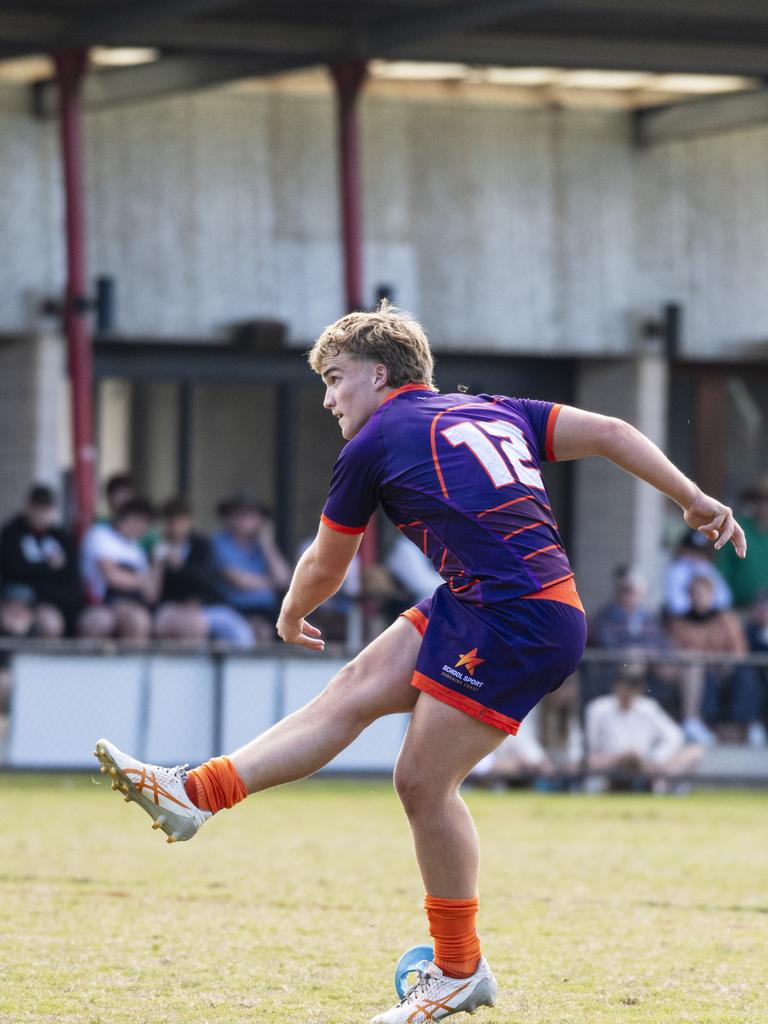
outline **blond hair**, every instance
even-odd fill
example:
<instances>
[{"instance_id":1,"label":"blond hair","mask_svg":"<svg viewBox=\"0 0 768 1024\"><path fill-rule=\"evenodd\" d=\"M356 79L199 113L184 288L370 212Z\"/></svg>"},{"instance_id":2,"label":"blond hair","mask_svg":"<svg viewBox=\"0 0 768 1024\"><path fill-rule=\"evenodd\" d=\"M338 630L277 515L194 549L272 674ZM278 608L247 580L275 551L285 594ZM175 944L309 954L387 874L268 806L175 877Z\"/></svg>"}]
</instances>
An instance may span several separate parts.
<instances>
[{"instance_id":1,"label":"blond hair","mask_svg":"<svg viewBox=\"0 0 768 1024\"><path fill-rule=\"evenodd\" d=\"M342 354L354 359L381 362L388 370L388 385L396 388L409 383L433 384L434 361L425 332L415 317L391 304L384 298L373 312L354 312L342 317L323 331L308 353L308 359L311 369L321 376L330 360Z\"/></svg>"}]
</instances>

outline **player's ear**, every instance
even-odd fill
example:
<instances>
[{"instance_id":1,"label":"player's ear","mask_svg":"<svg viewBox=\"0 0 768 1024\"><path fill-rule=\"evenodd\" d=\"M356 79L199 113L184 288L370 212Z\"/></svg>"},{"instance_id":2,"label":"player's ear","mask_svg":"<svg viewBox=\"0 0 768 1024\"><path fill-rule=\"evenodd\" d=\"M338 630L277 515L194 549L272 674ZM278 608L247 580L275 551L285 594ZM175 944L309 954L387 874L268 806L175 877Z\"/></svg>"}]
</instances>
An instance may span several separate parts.
<instances>
[{"instance_id":1,"label":"player's ear","mask_svg":"<svg viewBox=\"0 0 768 1024\"><path fill-rule=\"evenodd\" d=\"M389 386L388 383L388 368L383 364L376 364L374 367L374 386L376 390L379 390Z\"/></svg>"}]
</instances>

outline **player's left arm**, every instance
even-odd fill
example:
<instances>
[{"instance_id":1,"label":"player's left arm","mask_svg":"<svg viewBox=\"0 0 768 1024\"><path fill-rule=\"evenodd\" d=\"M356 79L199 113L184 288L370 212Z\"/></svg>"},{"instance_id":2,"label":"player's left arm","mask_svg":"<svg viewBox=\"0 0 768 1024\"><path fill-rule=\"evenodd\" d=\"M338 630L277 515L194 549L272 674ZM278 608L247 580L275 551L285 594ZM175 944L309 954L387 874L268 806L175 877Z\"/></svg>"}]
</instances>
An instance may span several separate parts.
<instances>
[{"instance_id":1,"label":"player's left arm","mask_svg":"<svg viewBox=\"0 0 768 1024\"><path fill-rule=\"evenodd\" d=\"M321 631L306 621L306 616L336 593L343 583L350 565L360 545L363 533L349 533L336 531L321 522L315 539L299 560L295 570L287 593L283 601L277 624L277 631L283 642L301 645L313 650L322 651L324 647Z\"/></svg>"},{"instance_id":2,"label":"player's left arm","mask_svg":"<svg viewBox=\"0 0 768 1024\"><path fill-rule=\"evenodd\" d=\"M676 502L682 510L686 523L711 539L718 551L730 540L739 558L746 556L746 542L742 528L736 521L730 508L703 492L676 467L652 441L630 424L618 418L610 417L563 405L559 410L552 435L553 454L558 461L572 460L592 455L600 455L653 486Z\"/></svg>"}]
</instances>

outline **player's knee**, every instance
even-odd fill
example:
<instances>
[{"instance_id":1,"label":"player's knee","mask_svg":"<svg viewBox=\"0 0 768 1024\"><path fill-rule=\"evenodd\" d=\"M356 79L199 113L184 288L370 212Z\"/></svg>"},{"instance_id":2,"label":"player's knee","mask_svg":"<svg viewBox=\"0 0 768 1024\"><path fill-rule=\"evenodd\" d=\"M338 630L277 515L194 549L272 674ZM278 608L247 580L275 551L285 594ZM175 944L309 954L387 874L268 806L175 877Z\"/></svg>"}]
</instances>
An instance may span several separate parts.
<instances>
[{"instance_id":1,"label":"player's knee","mask_svg":"<svg viewBox=\"0 0 768 1024\"><path fill-rule=\"evenodd\" d=\"M428 807L431 794L425 775L416 763L407 758L400 758L396 764L393 778L394 786L406 814L410 818L416 816L424 809Z\"/></svg>"},{"instance_id":2,"label":"player's knee","mask_svg":"<svg viewBox=\"0 0 768 1024\"><path fill-rule=\"evenodd\" d=\"M340 670L333 678L324 692L323 697L327 704L333 708L334 713L340 713L365 718L368 712L368 703L366 681L358 660L354 659Z\"/></svg>"}]
</instances>

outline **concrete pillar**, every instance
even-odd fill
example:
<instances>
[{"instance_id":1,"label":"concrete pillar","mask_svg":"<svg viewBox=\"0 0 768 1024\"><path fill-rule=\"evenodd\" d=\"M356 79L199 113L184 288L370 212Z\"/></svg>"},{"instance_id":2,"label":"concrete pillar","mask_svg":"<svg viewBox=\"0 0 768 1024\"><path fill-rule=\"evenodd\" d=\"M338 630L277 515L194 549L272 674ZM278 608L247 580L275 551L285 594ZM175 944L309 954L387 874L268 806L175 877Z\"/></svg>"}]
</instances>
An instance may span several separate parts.
<instances>
[{"instance_id":1,"label":"concrete pillar","mask_svg":"<svg viewBox=\"0 0 768 1024\"><path fill-rule=\"evenodd\" d=\"M46 483L61 490L61 471L70 461L69 446L61 444L62 424L66 423L68 395L63 338L57 335L33 333L0 338L0 520L4 520L20 506L30 485L36 482Z\"/></svg>"},{"instance_id":2,"label":"concrete pillar","mask_svg":"<svg viewBox=\"0 0 768 1024\"><path fill-rule=\"evenodd\" d=\"M650 600L656 601L660 595L660 580L665 558L662 542L666 498L651 487L598 457L580 461L575 470L573 560L580 592L589 612L607 600L611 590L613 570L620 564L635 567L648 581ZM581 363L574 402L584 409L625 419L637 427L664 450L666 439L668 380L668 365L664 357L655 353L643 353L631 359Z\"/></svg>"}]
</instances>

